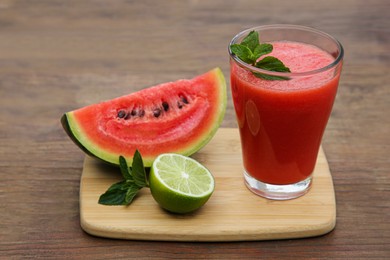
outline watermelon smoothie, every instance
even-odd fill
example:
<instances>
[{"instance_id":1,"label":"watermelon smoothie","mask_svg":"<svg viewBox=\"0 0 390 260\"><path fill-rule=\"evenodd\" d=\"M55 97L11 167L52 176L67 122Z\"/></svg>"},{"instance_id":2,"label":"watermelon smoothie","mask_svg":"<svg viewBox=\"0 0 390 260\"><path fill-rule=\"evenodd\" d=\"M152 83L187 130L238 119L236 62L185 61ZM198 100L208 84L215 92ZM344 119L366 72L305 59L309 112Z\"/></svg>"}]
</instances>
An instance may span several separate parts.
<instances>
[{"instance_id":1,"label":"watermelon smoothie","mask_svg":"<svg viewBox=\"0 0 390 260\"><path fill-rule=\"evenodd\" d=\"M231 88L233 100L240 132L244 169L244 176L247 187L256 194L272 199L289 199L298 197L306 193L311 185L312 176L322 138L336 95L341 71L343 50L340 44L330 36L306 27L292 26L268 26L255 28L259 33L261 42L269 38L266 42L273 45L273 52L268 54L281 60L290 69L291 73L278 73L261 70L243 62L231 53ZM252 72L287 76L290 80L266 80L255 76ZM248 34L249 30L241 34L243 38ZM325 46L315 46L319 42ZM301 42L301 37L306 42Z\"/></svg>"}]
</instances>

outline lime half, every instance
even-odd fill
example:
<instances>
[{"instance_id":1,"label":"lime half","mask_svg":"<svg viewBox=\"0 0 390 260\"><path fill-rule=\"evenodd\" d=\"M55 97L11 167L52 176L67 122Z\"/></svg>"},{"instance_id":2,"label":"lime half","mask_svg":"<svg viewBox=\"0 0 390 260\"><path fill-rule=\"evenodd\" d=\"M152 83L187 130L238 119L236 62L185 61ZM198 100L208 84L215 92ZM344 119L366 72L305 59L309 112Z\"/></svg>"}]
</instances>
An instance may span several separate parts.
<instances>
[{"instance_id":1,"label":"lime half","mask_svg":"<svg viewBox=\"0 0 390 260\"><path fill-rule=\"evenodd\" d=\"M161 207L171 212L178 213L187 213L196 210L205 204L213 193L215 184L213 176L208 169L194 159L178 154L166 153L158 156L153 163L150 174L149 181L150 189L153 197Z\"/></svg>"}]
</instances>

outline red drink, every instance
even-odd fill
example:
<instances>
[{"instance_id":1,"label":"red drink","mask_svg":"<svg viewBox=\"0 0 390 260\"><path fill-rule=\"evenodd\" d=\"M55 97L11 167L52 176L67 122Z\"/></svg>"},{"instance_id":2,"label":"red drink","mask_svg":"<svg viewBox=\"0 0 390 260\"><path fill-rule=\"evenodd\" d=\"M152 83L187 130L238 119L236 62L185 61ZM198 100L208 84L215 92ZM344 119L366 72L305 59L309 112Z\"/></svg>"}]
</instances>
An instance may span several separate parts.
<instances>
[{"instance_id":1,"label":"red drink","mask_svg":"<svg viewBox=\"0 0 390 260\"><path fill-rule=\"evenodd\" d=\"M310 186L311 176L315 166L318 152L326 125L331 112L337 89L340 75L341 65L331 69L322 69L335 62L335 58L331 54L312 45L289 41L277 41L271 42L274 48L270 55L278 58L290 69L289 80L266 80L255 76L252 70L233 59L231 59L231 89L240 133L246 181L249 188L256 193L277 199L284 199L299 196L305 193ZM266 195L259 185L273 186L277 188L286 187L302 182L307 186L304 191L293 194ZM250 182L256 181L255 188ZM316 70L322 70L315 73L308 73ZM260 31L260 40L263 35Z\"/></svg>"}]
</instances>

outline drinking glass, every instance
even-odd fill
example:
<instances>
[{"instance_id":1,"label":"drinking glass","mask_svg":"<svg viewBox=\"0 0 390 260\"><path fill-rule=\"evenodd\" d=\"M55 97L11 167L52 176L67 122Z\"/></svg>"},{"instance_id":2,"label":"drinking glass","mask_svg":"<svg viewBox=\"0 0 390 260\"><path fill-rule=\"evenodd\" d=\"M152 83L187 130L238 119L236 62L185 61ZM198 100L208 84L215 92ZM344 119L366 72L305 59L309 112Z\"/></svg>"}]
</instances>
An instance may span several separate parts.
<instances>
[{"instance_id":1,"label":"drinking glass","mask_svg":"<svg viewBox=\"0 0 390 260\"><path fill-rule=\"evenodd\" d=\"M316 29L294 25L268 25L247 29L237 34L231 41L229 46L230 62L230 77L231 89L237 121L239 128L242 151L244 179L247 187L256 194L270 199L283 200L296 198L308 192L312 182L312 175L316 162L323 135L330 115L337 91L342 67L343 55L343 46L333 37ZM258 31L261 43L271 43L275 46L271 56L279 48L285 57L296 70L292 69L291 72L275 72L262 69L246 63L232 53L230 46L234 44L238 44L252 31ZM302 51L307 47L319 51L321 55L309 52L304 55ZM324 55L329 61L319 67L315 67L316 62L321 60ZM258 75L279 77L279 80L264 79ZM297 44L303 48L295 48Z\"/></svg>"}]
</instances>

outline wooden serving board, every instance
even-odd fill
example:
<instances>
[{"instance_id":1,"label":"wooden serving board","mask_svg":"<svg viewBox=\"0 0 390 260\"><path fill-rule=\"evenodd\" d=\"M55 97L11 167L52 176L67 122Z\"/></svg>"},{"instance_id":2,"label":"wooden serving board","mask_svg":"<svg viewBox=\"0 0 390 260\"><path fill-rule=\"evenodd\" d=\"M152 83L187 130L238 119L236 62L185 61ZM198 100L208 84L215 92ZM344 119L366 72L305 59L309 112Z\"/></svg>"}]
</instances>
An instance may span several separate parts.
<instances>
[{"instance_id":1,"label":"wooden serving board","mask_svg":"<svg viewBox=\"0 0 390 260\"><path fill-rule=\"evenodd\" d=\"M80 215L82 228L91 235L113 238L142 240L187 241L236 241L282 239L308 237L321 235L331 231L335 227L336 217L336 208L333 184L326 158L321 148L313 177L312 189L305 195L296 199L285 201L278 201L268 200L255 195L247 189L243 181L241 151L238 129L220 128L211 142L197 153L193 157L203 164L211 171L215 178L216 186L214 193L207 203L200 210L184 215L179 215L166 212L157 205L147 188L142 189L130 206L104 206L97 203L99 197L112 184L120 180L121 176L119 169L107 165L89 157L85 158L80 187Z\"/></svg>"}]
</instances>

